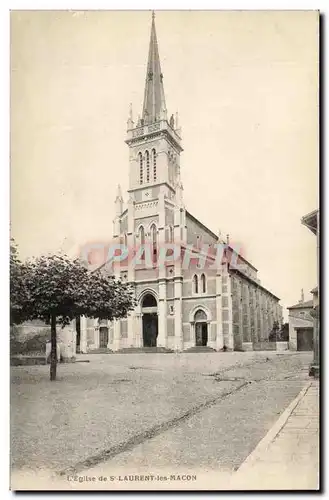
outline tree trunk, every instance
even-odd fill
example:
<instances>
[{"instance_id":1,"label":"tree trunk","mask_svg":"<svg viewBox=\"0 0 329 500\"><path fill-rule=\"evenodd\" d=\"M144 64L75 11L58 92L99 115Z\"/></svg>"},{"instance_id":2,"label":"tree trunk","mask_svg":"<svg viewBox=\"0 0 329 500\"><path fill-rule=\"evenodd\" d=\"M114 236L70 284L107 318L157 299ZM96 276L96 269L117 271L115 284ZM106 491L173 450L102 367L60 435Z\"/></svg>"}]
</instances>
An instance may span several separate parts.
<instances>
[{"instance_id":1,"label":"tree trunk","mask_svg":"<svg viewBox=\"0 0 329 500\"><path fill-rule=\"evenodd\" d=\"M52 381L56 380L57 362L57 344L56 323L56 317L55 315L51 315L51 344L50 365L50 380Z\"/></svg>"}]
</instances>

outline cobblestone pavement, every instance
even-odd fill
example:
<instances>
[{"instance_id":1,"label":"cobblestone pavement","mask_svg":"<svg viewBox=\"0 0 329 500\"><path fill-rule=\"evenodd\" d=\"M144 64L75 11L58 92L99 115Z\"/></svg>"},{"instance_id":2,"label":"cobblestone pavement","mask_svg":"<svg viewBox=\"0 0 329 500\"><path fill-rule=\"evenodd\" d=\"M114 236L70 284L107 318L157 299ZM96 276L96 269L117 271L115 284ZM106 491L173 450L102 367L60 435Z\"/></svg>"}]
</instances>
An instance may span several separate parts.
<instances>
[{"instance_id":1,"label":"cobblestone pavement","mask_svg":"<svg viewBox=\"0 0 329 500\"><path fill-rule=\"evenodd\" d=\"M137 471L143 469L197 470L232 471L239 466L270 428L284 409L297 395L308 378L307 370L312 353L233 353L89 355L90 363L78 363L60 366L58 380L54 384L48 380L49 366L14 367L11 372L11 428L12 481L16 473L56 473L73 474L104 467Z\"/></svg>"}]
</instances>

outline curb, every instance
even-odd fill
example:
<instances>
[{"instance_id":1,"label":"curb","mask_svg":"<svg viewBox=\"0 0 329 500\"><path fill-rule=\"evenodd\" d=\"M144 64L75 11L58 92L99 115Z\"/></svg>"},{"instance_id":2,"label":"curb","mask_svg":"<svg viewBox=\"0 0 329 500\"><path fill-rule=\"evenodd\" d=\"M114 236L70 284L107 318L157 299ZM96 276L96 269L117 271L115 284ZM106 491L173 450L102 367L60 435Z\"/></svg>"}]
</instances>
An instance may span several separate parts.
<instances>
[{"instance_id":1,"label":"curb","mask_svg":"<svg viewBox=\"0 0 329 500\"><path fill-rule=\"evenodd\" d=\"M312 381L309 381L303 388L297 396L284 411L279 418L265 436L261 440L256 447L248 456L236 472L243 472L254 464L263 454L284 426L292 413L300 401L304 396L312 384Z\"/></svg>"}]
</instances>

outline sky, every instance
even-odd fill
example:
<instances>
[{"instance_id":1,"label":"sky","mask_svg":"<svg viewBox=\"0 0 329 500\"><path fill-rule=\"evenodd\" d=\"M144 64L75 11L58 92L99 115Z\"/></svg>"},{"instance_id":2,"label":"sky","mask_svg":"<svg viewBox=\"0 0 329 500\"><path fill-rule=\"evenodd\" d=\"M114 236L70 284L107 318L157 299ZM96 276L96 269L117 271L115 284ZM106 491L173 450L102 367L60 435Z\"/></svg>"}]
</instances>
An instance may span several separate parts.
<instances>
[{"instance_id":1,"label":"sky","mask_svg":"<svg viewBox=\"0 0 329 500\"><path fill-rule=\"evenodd\" d=\"M243 255L257 268L262 284L280 297L283 308L298 302L303 287L306 301L316 283L316 238L301 222L301 217L318 207L318 20L316 11L156 11L156 26L168 114L179 112L184 151L181 156L181 170L186 208L215 233L230 234L230 242L241 246ZM111 240L116 190L120 182L124 194L128 186L128 147L125 143L129 104L132 103L135 120L142 109L151 20L150 11L16 11L11 14L11 229L23 258L63 249L68 252L90 241L107 241Z\"/></svg>"}]
</instances>

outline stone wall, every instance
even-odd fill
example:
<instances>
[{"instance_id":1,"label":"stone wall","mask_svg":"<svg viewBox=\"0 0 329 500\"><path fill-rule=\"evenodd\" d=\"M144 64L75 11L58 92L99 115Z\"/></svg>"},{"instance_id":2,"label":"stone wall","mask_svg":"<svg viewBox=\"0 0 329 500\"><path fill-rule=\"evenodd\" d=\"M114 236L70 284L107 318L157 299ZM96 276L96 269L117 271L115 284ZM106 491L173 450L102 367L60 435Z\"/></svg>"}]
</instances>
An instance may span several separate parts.
<instances>
[{"instance_id":1,"label":"stone wall","mask_svg":"<svg viewBox=\"0 0 329 500\"><path fill-rule=\"evenodd\" d=\"M48 334L50 340L50 325L46 325L45 323L40 320L36 320L30 321L24 323L20 325L15 325L11 328L11 332L15 337L16 341L23 342L36 336L37 335L43 335L47 336Z\"/></svg>"},{"instance_id":2,"label":"stone wall","mask_svg":"<svg viewBox=\"0 0 329 500\"><path fill-rule=\"evenodd\" d=\"M12 333L15 340L23 345L26 352L37 350L46 356L46 350L47 342L50 342L51 334L50 325L47 325L41 321L36 320L34 321L26 322L21 325L12 327ZM57 325L57 341L60 348L60 358L63 360L71 359L75 357L76 353L76 333L74 324L73 323L63 328L59 325ZM32 347L30 349L28 340L32 341L36 337L36 344L40 347L33 347L33 342L30 343Z\"/></svg>"}]
</instances>

